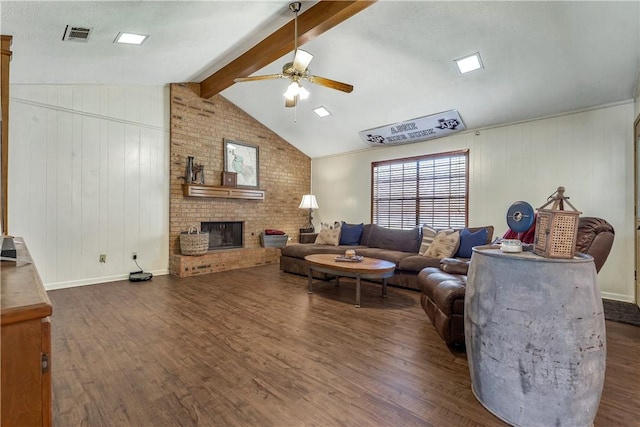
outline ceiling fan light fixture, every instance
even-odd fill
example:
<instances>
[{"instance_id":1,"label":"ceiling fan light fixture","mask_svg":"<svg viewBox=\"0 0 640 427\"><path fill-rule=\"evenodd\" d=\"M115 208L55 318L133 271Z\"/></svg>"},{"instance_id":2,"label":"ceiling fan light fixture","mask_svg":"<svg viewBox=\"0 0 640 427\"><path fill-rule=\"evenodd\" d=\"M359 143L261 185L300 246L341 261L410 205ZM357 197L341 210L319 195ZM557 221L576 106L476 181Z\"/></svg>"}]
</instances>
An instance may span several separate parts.
<instances>
[{"instance_id":1,"label":"ceiling fan light fixture","mask_svg":"<svg viewBox=\"0 0 640 427\"><path fill-rule=\"evenodd\" d=\"M293 81L288 87L284 94L285 98L290 100L294 100L296 96L301 100L307 99L310 93L296 81Z\"/></svg>"},{"instance_id":2,"label":"ceiling fan light fixture","mask_svg":"<svg viewBox=\"0 0 640 427\"><path fill-rule=\"evenodd\" d=\"M299 84L298 95L301 100L304 100L308 98L310 94L305 88L300 85Z\"/></svg>"},{"instance_id":3,"label":"ceiling fan light fixture","mask_svg":"<svg viewBox=\"0 0 640 427\"><path fill-rule=\"evenodd\" d=\"M298 90L299 84L296 82L292 82L287 88L286 92L283 94L287 99L292 100L298 95L299 89Z\"/></svg>"},{"instance_id":4,"label":"ceiling fan light fixture","mask_svg":"<svg viewBox=\"0 0 640 427\"><path fill-rule=\"evenodd\" d=\"M310 83L341 91L346 93L350 93L354 90L352 85L310 74L308 67L314 56L306 51L298 48L298 16L302 3L300 2L294 2L289 4L290 10L295 13L294 26L294 38L293 42L294 50L294 57L292 62L285 63L282 69L282 73L266 75L239 77L235 78L234 82L244 82L275 79L284 78L288 78L291 82L284 94L285 100L285 107L296 107L298 100L303 100L309 97L310 93L305 88L301 86L300 81L304 79Z\"/></svg>"}]
</instances>

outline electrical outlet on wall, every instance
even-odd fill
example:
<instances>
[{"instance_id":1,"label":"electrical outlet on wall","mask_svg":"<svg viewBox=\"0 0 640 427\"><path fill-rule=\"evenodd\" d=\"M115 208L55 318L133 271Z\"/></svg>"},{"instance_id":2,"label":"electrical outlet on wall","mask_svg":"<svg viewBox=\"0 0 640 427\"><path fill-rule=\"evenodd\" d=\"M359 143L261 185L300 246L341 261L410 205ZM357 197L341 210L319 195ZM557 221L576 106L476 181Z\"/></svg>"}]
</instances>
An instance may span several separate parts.
<instances>
[{"instance_id":1,"label":"electrical outlet on wall","mask_svg":"<svg viewBox=\"0 0 640 427\"><path fill-rule=\"evenodd\" d=\"M134 251L131 253L132 257L133 260L137 260L137 252Z\"/></svg>"},{"instance_id":2,"label":"electrical outlet on wall","mask_svg":"<svg viewBox=\"0 0 640 427\"><path fill-rule=\"evenodd\" d=\"M102 263L106 263L106 254L100 254L99 258L99 262Z\"/></svg>"}]
</instances>

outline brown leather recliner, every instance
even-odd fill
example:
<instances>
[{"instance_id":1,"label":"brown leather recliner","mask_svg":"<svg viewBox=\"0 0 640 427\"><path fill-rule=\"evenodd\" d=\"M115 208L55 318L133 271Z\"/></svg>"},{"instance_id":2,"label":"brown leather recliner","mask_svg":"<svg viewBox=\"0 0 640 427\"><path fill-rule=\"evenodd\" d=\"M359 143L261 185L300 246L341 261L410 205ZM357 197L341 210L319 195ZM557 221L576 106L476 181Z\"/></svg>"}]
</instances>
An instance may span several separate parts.
<instances>
[{"instance_id":1,"label":"brown leather recliner","mask_svg":"<svg viewBox=\"0 0 640 427\"><path fill-rule=\"evenodd\" d=\"M596 271L599 272L608 257L612 247L614 239L614 229L608 222L603 219L594 217L579 217L576 245L576 252L584 253L593 257L595 265Z\"/></svg>"},{"instance_id":2,"label":"brown leather recliner","mask_svg":"<svg viewBox=\"0 0 640 427\"><path fill-rule=\"evenodd\" d=\"M418 276L418 282L421 292L421 304L428 317L441 337L448 345L459 346L464 346L464 299L466 286L468 262L452 259L443 259L439 268L431 267L423 269ZM595 268L598 273L609 255L614 239L614 229L608 222L601 218L589 217L579 217L576 245L576 251L590 255L594 258Z\"/></svg>"}]
</instances>

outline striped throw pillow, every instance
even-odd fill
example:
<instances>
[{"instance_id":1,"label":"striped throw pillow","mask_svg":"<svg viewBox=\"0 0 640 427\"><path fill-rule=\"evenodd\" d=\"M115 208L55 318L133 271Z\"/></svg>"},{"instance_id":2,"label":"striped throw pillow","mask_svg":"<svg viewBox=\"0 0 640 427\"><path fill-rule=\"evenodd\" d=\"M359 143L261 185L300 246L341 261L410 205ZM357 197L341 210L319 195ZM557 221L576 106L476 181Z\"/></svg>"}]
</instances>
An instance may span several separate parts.
<instances>
[{"instance_id":1,"label":"striped throw pillow","mask_svg":"<svg viewBox=\"0 0 640 427\"><path fill-rule=\"evenodd\" d=\"M421 245L419 250L419 254L422 255L426 252L433 241L438 232L439 231L434 228L423 224L422 231L422 240Z\"/></svg>"}]
</instances>

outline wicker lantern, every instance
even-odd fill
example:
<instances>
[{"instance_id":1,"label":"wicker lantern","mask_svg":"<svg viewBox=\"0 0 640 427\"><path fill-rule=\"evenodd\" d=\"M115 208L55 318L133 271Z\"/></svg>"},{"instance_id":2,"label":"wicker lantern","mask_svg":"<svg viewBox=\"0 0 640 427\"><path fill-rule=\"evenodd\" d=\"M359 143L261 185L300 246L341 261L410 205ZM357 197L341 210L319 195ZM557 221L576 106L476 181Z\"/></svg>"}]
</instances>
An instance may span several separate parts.
<instances>
[{"instance_id":1,"label":"wicker lantern","mask_svg":"<svg viewBox=\"0 0 640 427\"><path fill-rule=\"evenodd\" d=\"M548 258L572 258L574 255L577 236L578 224L579 215L583 212L577 211L564 194L565 187L558 187L557 191L550 196L546 204L538 208L534 245L534 252L538 255ZM565 202L574 211L564 211L564 205ZM544 209L552 203L551 209Z\"/></svg>"}]
</instances>

